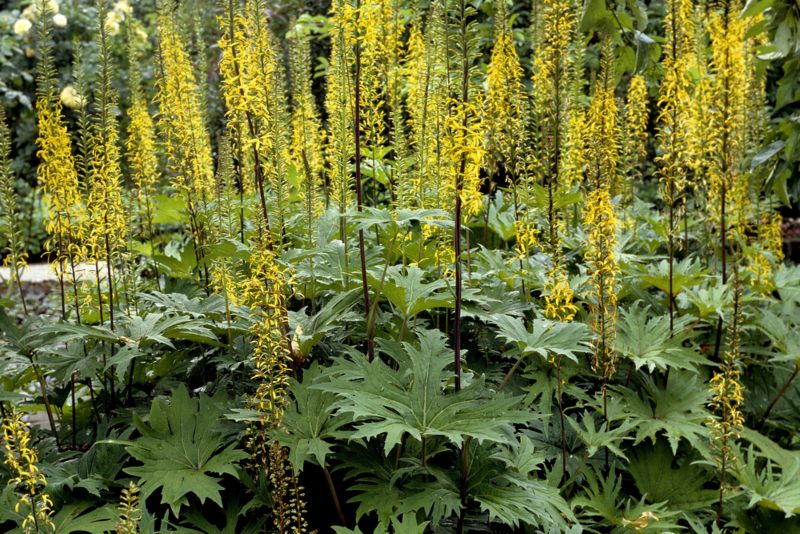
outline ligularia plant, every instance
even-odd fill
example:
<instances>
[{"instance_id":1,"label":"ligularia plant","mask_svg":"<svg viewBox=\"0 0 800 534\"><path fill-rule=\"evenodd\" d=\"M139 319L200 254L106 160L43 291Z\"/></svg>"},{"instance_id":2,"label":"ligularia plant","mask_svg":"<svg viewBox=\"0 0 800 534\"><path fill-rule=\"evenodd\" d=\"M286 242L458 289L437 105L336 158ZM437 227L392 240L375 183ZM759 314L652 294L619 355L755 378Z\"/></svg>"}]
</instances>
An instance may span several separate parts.
<instances>
[{"instance_id":1,"label":"ligularia plant","mask_svg":"<svg viewBox=\"0 0 800 534\"><path fill-rule=\"evenodd\" d=\"M331 4L257 0L39 1L1 18L15 34L8 49L0 39L0 202L0 305L0 450L0 532L85 532L465 533L470 532L800 532L800 461L796 451L800 420L800 271L795 250L786 245L797 209L796 53L799 17L793 2L728 0L643 2L463 0L334 0Z\"/></svg>"}]
</instances>

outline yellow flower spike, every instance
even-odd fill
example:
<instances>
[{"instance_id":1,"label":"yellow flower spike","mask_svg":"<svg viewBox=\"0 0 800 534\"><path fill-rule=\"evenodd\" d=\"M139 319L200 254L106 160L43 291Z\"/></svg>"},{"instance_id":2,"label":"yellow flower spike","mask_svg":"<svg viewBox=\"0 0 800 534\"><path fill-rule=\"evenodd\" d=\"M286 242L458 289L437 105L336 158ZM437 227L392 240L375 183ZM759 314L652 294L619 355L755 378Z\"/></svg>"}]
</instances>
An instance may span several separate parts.
<instances>
[{"instance_id":1,"label":"yellow flower spike","mask_svg":"<svg viewBox=\"0 0 800 534\"><path fill-rule=\"evenodd\" d=\"M213 165L209 135L206 127L201 93L183 37L173 17L164 12L159 18L159 39L162 68L156 82L157 93L156 100L159 106L159 124L165 139L164 148L167 156L168 168L173 176L173 185L178 192L189 196L189 209L197 211L200 207L195 204L212 199L214 190Z\"/></svg>"},{"instance_id":2,"label":"yellow flower spike","mask_svg":"<svg viewBox=\"0 0 800 534\"><path fill-rule=\"evenodd\" d=\"M118 508L120 516L116 526L116 534L137 534L139 531L139 524L142 518L142 513L140 507L140 499L139 497L140 489L134 482L130 482L128 487L122 490L120 501Z\"/></svg>"},{"instance_id":3,"label":"yellow flower spike","mask_svg":"<svg viewBox=\"0 0 800 534\"><path fill-rule=\"evenodd\" d=\"M52 501L44 491L48 481L38 468L38 453L30 446L30 435L28 426L22 419L22 414L12 408L7 413L2 423L3 439L5 451L5 463L14 475L7 483L14 488L18 496L14 511L20 515L25 514L21 525L25 534L35 532L40 533L55 532L55 525L52 520Z\"/></svg>"},{"instance_id":4,"label":"yellow flower spike","mask_svg":"<svg viewBox=\"0 0 800 534\"><path fill-rule=\"evenodd\" d=\"M303 244L308 248L313 248L315 223L324 210L322 171L324 166L323 151L324 134L312 89L310 49L309 37L305 36L293 36L290 41L290 59L293 109L292 118L292 141L290 150L291 160L301 177L299 189L303 210L305 235Z\"/></svg>"},{"instance_id":5,"label":"yellow flower spike","mask_svg":"<svg viewBox=\"0 0 800 534\"><path fill-rule=\"evenodd\" d=\"M747 177L740 167L744 157L746 130L746 114L747 66L744 39L747 28L747 21L736 16L713 12L708 25L711 44L711 72L714 76L710 90L714 100L725 104L716 106L711 113L710 123L707 127L711 134L708 141L709 161L707 170L709 211L711 220L720 231L729 234L726 240L733 241L746 235L747 227L745 213L748 191ZM724 229L722 223L723 203L726 211Z\"/></svg>"},{"instance_id":6,"label":"yellow flower spike","mask_svg":"<svg viewBox=\"0 0 800 534\"><path fill-rule=\"evenodd\" d=\"M351 49L355 36L354 19L350 6L339 0L333 3L332 12L331 48L328 73L325 106L328 117L328 139L326 155L330 203L341 213L345 213L352 202L353 179L350 169L350 162L354 150L352 144L353 120L352 106L353 98L353 56ZM343 228L340 237L345 238Z\"/></svg>"},{"instance_id":7,"label":"yellow flower spike","mask_svg":"<svg viewBox=\"0 0 800 534\"><path fill-rule=\"evenodd\" d=\"M439 204L435 207L449 211L453 208L451 200L455 193L455 181L460 179L462 186L461 194L464 216L468 218L479 214L484 210L483 196L481 192L482 181L480 173L484 155L483 142L484 132L479 109L482 98L481 93L474 96L475 103L451 102L453 111L446 121L446 137L444 141L444 150L450 159L450 171L453 176L450 187L443 191L439 191ZM464 162L462 172L462 158Z\"/></svg>"},{"instance_id":8,"label":"yellow flower spike","mask_svg":"<svg viewBox=\"0 0 800 534\"><path fill-rule=\"evenodd\" d=\"M742 305L742 289L738 266L734 263L733 276L733 285L734 307L726 338L727 348L721 358L719 370L714 373L709 386L712 396L709 407L717 416L706 423L711 432L711 445L716 454L715 459L723 471L734 459L730 448L731 440L737 439L744 424L742 409L744 402L744 390L741 380L740 361L741 357L740 346L741 325L743 320Z\"/></svg>"},{"instance_id":9,"label":"yellow flower spike","mask_svg":"<svg viewBox=\"0 0 800 534\"><path fill-rule=\"evenodd\" d=\"M432 130L428 128L426 123L430 111L428 107L428 81L430 74L427 64L427 45L419 25L414 24L411 29L407 43L407 49L403 69L408 85L407 100L409 112L408 126L411 132L411 144L414 149L416 160L416 167L411 173L407 184L400 184L399 196L401 205L410 208L421 206L422 199L425 186L423 166L434 150Z\"/></svg>"},{"instance_id":10,"label":"yellow flower spike","mask_svg":"<svg viewBox=\"0 0 800 534\"><path fill-rule=\"evenodd\" d=\"M622 155L621 172L626 181L624 189L626 202L631 202L635 195L635 185L643 180L643 169L647 156L648 95L645 77L641 74L636 74L631 78L626 97L624 112L624 119L623 140L621 148Z\"/></svg>"},{"instance_id":11,"label":"yellow flower spike","mask_svg":"<svg viewBox=\"0 0 800 534\"><path fill-rule=\"evenodd\" d=\"M617 310L617 294L620 271L616 254L617 242L616 231L617 219L608 188L604 187L589 193L584 212L584 225L587 235L587 251L585 257L591 275L590 305L595 317L593 328L597 336L592 367L607 380L613 377L616 371L617 356L612 346L615 335Z\"/></svg>"},{"instance_id":12,"label":"yellow flower spike","mask_svg":"<svg viewBox=\"0 0 800 534\"><path fill-rule=\"evenodd\" d=\"M577 313L577 307L573 304L574 294L571 288L567 274L559 262L549 268L547 280L544 287L545 301L545 307L544 314L548 319L560 321L572 321Z\"/></svg>"},{"instance_id":13,"label":"yellow flower spike","mask_svg":"<svg viewBox=\"0 0 800 534\"><path fill-rule=\"evenodd\" d=\"M587 168L588 180L592 188L599 188L608 187L611 195L615 195L620 192L618 168L620 151L619 140L619 129L617 119L618 115L613 83L613 51L610 39L606 39L602 44L601 66L587 118Z\"/></svg>"},{"instance_id":14,"label":"yellow flower spike","mask_svg":"<svg viewBox=\"0 0 800 534\"><path fill-rule=\"evenodd\" d=\"M515 178L524 171L524 161L525 117L527 100L522 81L524 73L517 54L512 33L507 24L505 9L506 0L499 0L495 26L495 40L487 74L487 93L484 113L486 125L486 161L491 173L500 164Z\"/></svg>"}]
</instances>

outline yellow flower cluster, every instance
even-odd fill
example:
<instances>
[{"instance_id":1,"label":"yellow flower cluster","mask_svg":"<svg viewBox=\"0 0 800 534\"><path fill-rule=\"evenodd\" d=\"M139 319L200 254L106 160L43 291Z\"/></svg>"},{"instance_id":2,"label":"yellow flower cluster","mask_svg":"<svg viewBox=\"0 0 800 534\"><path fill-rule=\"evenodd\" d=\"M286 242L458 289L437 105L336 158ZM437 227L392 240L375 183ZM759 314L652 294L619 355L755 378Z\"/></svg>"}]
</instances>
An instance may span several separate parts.
<instances>
[{"instance_id":1,"label":"yellow flower cluster","mask_svg":"<svg viewBox=\"0 0 800 534\"><path fill-rule=\"evenodd\" d=\"M687 170L691 163L692 151L688 134L691 130L690 123L693 117L692 102L688 90L689 82L686 62L682 59L672 61L668 57L665 61L665 75L661 85L658 102L659 110L657 140L662 152L655 160L659 167L660 191L666 205L673 206L682 199L687 183Z\"/></svg>"},{"instance_id":2,"label":"yellow flower cluster","mask_svg":"<svg viewBox=\"0 0 800 534\"><path fill-rule=\"evenodd\" d=\"M399 46L397 34L389 26L392 20L391 2L387 0L362 1L358 12L356 32L362 49L361 60L361 127L367 149L373 153L386 142L387 130L386 106L388 97L388 70L391 65L391 54L394 46Z\"/></svg>"},{"instance_id":3,"label":"yellow flower cluster","mask_svg":"<svg viewBox=\"0 0 800 534\"><path fill-rule=\"evenodd\" d=\"M168 157L169 170L173 173L173 184L177 190L190 196L190 204L212 199L214 189L213 164L209 135L205 123L202 96L183 37L172 15L162 14L159 19L159 40L162 66L157 81L157 100L159 107L159 125L165 138L165 150ZM190 206L190 211L197 206Z\"/></svg>"},{"instance_id":4,"label":"yellow flower cluster","mask_svg":"<svg viewBox=\"0 0 800 534\"><path fill-rule=\"evenodd\" d=\"M127 214L122 198L121 173L119 159L118 135L115 121L106 118L110 123L106 125L98 124L98 131L93 140L87 203L89 233L87 237L88 256L96 261L104 258L110 260L124 247L128 228Z\"/></svg>"},{"instance_id":5,"label":"yellow flower cluster","mask_svg":"<svg viewBox=\"0 0 800 534\"><path fill-rule=\"evenodd\" d=\"M4 265L10 266L11 281L17 285L20 291L22 305L25 309L25 301L20 284L20 272L27 264L27 252L25 248L22 226L17 199L18 195L15 186L15 180L11 168L11 137L6 121L5 108L0 104L0 212L2 216L0 223L0 244L5 252Z\"/></svg>"},{"instance_id":6,"label":"yellow flower cluster","mask_svg":"<svg viewBox=\"0 0 800 534\"><path fill-rule=\"evenodd\" d=\"M590 304L595 317L593 328L598 337L596 342L593 363L594 370L601 373L608 380L614 375L617 357L612 347L613 340L615 336L617 308L617 294L620 272L616 253L617 243L616 230L617 220L608 188L604 187L590 192L587 199L584 214L584 224L587 234L587 251L585 257L591 276Z\"/></svg>"},{"instance_id":7,"label":"yellow flower cluster","mask_svg":"<svg viewBox=\"0 0 800 534\"><path fill-rule=\"evenodd\" d=\"M505 10L505 1L500 1L496 17L495 34L495 41L487 73L487 91L484 115L485 119L487 163L491 173L501 163L507 172L515 178L523 171L524 159L525 118L527 99L522 81L524 73L517 54L512 33L507 24Z\"/></svg>"},{"instance_id":8,"label":"yellow flower cluster","mask_svg":"<svg viewBox=\"0 0 800 534\"><path fill-rule=\"evenodd\" d=\"M21 527L26 534L34 532L40 533L55 532L55 526L52 520L52 508L53 504L50 498L44 491L47 483L45 477L38 468L38 454L31 446L28 426L22 419L22 415L12 408L3 421L2 427L5 452L5 464L11 471L13 476L9 480L9 485L14 487L18 494L18 498L14 512L25 515Z\"/></svg>"},{"instance_id":9,"label":"yellow flower cluster","mask_svg":"<svg viewBox=\"0 0 800 534\"><path fill-rule=\"evenodd\" d=\"M411 28L407 43L403 73L407 82L407 104L409 112L408 124L411 134L410 144L414 149L416 167L406 182L399 184L399 193L400 205L409 208L421 205L425 183L423 174L427 168L426 163L435 149L434 131L427 123L429 116L434 110L429 108L429 100L428 81L430 77L430 70L428 62L427 44L419 25L415 24Z\"/></svg>"},{"instance_id":10,"label":"yellow flower cluster","mask_svg":"<svg viewBox=\"0 0 800 534\"><path fill-rule=\"evenodd\" d=\"M285 274L276 260L273 253L262 246L255 249L250 260L250 276L240 286L236 292L240 295L241 302L251 308L256 317L252 330L254 341L252 357L255 367L252 378L257 384L257 390L251 401L254 407L261 415L260 427L251 431L250 444L254 452L266 458L266 439L264 431L280 427L283 417L288 380L291 374L292 353L285 330L286 311L283 292L286 285Z\"/></svg>"},{"instance_id":11,"label":"yellow flower cluster","mask_svg":"<svg viewBox=\"0 0 800 534\"><path fill-rule=\"evenodd\" d=\"M724 231L732 231L731 239L745 236L747 223L745 217L748 187L747 177L740 169L745 147L746 117L747 62L744 53L744 40L748 22L735 15L715 12L711 16L708 29L710 35L712 52L711 71L713 75L711 90L716 102L708 128L713 134L709 140L710 163L708 168L709 204L711 218L717 225L721 224L723 203L727 218Z\"/></svg>"},{"instance_id":12,"label":"yellow flower cluster","mask_svg":"<svg viewBox=\"0 0 800 534\"><path fill-rule=\"evenodd\" d=\"M37 171L48 213L45 228L50 237L45 244L45 248L58 268L63 268L63 262L80 261L84 256L83 239L84 235L85 213L82 203L82 197L69 134L62 121L60 102L52 97L42 96L37 100L38 135L37 140L39 164Z\"/></svg>"},{"instance_id":13,"label":"yellow flower cluster","mask_svg":"<svg viewBox=\"0 0 800 534\"><path fill-rule=\"evenodd\" d=\"M643 168L647 157L648 95L645 77L641 74L637 74L631 77L626 97L624 112L624 123L622 147L622 157L621 174L626 178L625 197L629 203L635 197L635 185L643 179Z\"/></svg>"},{"instance_id":14,"label":"yellow flower cluster","mask_svg":"<svg viewBox=\"0 0 800 534\"><path fill-rule=\"evenodd\" d=\"M139 495L140 489L134 482L130 482L128 487L122 490L120 502L118 507L119 515L120 516L116 526L116 534L138 534L139 530L139 524L142 518L142 513L140 507L140 500Z\"/></svg>"},{"instance_id":15,"label":"yellow flower cluster","mask_svg":"<svg viewBox=\"0 0 800 534\"><path fill-rule=\"evenodd\" d=\"M351 47L355 39L355 18L352 6L345 2L339 0L333 3L331 18L333 23L331 34L331 49L328 73L325 106L328 117L328 140L326 157L329 181L329 200L341 213L345 213L352 200L353 179L350 169L350 161L353 154L353 80L353 56Z\"/></svg>"},{"instance_id":16,"label":"yellow flower cluster","mask_svg":"<svg viewBox=\"0 0 800 534\"><path fill-rule=\"evenodd\" d=\"M151 221L153 213L152 197L159 182L159 175L156 139L153 120L148 110L146 99L139 87L134 87L131 96L131 104L127 111L129 120L126 144L126 154L131 180L134 185L140 221Z\"/></svg>"},{"instance_id":17,"label":"yellow flower cluster","mask_svg":"<svg viewBox=\"0 0 800 534\"><path fill-rule=\"evenodd\" d=\"M577 313L577 308L574 304L574 295L566 272L560 263L556 263L550 267L544 289L545 307L544 314L548 319L560 321L572 321Z\"/></svg>"},{"instance_id":18,"label":"yellow flower cluster","mask_svg":"<svg viewBox=\"0 0 800 534\"><path fill-rule=\"evenodd\" d=\"M210 280L213 290L217 293L223 296L226 302L226 307L238 305L240 303L239 292L239 284L237 274L232 259L226 257L213 260L210 267Z\"/></svg>"},{"instance_id":19,"label":"yellow flower cluster","mask_svg":"<svg viewBox=\"0 0 800 534\"><path fill-rule=\"evenodd\" d=\"M751 284L763 293L767 294L774 290L774 282L773 278L775 267L783 261L784 257L781 228L783 220L781 214L776 212L762 214L758 229L758 239L745 256L748 262L746 268L751 275L750 280Z\"/></svg>"},{"instance_id":20,"label":"yellow flower cluster","mask_svg":"<svg viewBox=\"0 0 800 534\"><path fill-rule=\"evenodd\" d=\"M742 289L738 267L734 263L733 278L733 311L727 334L727 349L721 359L719 370L714 372L709 385L712 396L709 407L717 415L707 422L711 435L711 444L716 453L715 459L723 470L733 458L730 448L730 441L737 438L744 425L744 416L741 410L744 403L744 390L741 383L740 358L740 334L743 317L742 309Z\"/></svg>"},{"instance_id":21,"label":"yellow flower cluster","mask_svg":"<svg viewBox=\"0 0 800 534\"><path fill-rule=\"evenodd\" d=\"M312 90L310 50L308 36L294 36L290 42L290 57L293 111L292 116L292 126L291 161L301 177L298 190L303 206L305 237L305 243L310 249L313 245L313 231L316 221L324 209L322 173L324 165L323 154L324 133Z\"/></svg>"},{"instance_id":22,"label":"yellow flower cluster","mask_svg":"<svg viewBox=\"0 0 800 534\"><path fill-rule=\"evenodd\" d=\"M292 362L292 352L286 325L286 310L283 293L287 282L285 274L276 260L273 252L261 246L257 246L250 259L250 277L242 283L238 289L242 302L250 307L257 318L251 329L254 339L252 357L255 369L251 379L257 383L257 389L250 402L259 413L260 421L250 427L247 442L256 466L266 469L273 488L273 520L277 532L306 532L305 503L303 489L288 462L285 449L276 441L270 442L267 433L282 426Z\"/></svg>"},{"instance_id":23,"label":"yellow flower cluster","mask_svg":"<svg viewBox=\"0 0 800 534\"><path fill-rule=\"evenodd\" d=\"M484 154L483 144L484 132L480 114L482 95L476 94L473 102L452 101L451 105L453 110L446 120L446 136L444 140L444 150L449 158L453 185L437 194L439 202L436 208L450 211L452 207L451 198L448 193L456 191L456 184L460 183L460 193L464 216L468 218L480 214L484 209L480 171L482 166Z\"/></svg>"},{"instance_id":24,"label":"yellow flower cluster","mask_svg":"<svg viewBox=\"0 0 800 534\"><path fill-rule=\"evenodd\" d=\"M561 184L560 168L563 164L559 159L559 155L563 154L563 145L572 106L570 99L570 75L573 59L570 49L574 39L577 22L577 9L571 0L543 0L542 5L542 26L544 30L542 41L533 62L533 108L541 133L537 158L537 174L540 181L548 182L552 181L557 189Z\"/></svg>"},{"instance_id":25,"label":"yellow flower cluster","mask_svg":"<svg viewBox=\"0 0 800 534\"><path fill-rule=\"evenodd\" d=\"M609 188L611 195L617 194L620 190L618 170L620 146L619 147L618 112L614 93L613 72L613 52L609 38L602 45L601 68L587 116L586 122L587 130L586 135L587 139L586 152L588 181L593 188Z\"/></svg>"},{"instance_id":26,"label":"yellow flower cluster","mask_svg":"<svg viewBox=\"0 0 800 534\"><path fill-rule=\"evenodd\" d=\"M518 258L521 260L527 259L533 249L539 245L539 231L534 224L524 218L520 218L515 223L515 229L516 239L515 250Z\"/></svg>"}]
</instances>

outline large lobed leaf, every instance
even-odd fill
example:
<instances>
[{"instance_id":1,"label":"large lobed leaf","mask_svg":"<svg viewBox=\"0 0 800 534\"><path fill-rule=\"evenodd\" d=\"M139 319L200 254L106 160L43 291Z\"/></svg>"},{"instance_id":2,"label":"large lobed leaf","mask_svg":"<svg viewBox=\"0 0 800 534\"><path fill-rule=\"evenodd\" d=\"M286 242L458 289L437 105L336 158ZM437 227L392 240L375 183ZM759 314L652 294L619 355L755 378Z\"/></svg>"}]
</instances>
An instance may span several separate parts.
<instances>
[{"instance_id":1,"label":"large lobed leaf","mask_svg":"<svg viewBox=\"0 0 800 534\"><path fill-rule=\"evenodd\" d=\"M138 416L134 416L134 422L142 436L135 441L127 443L126 450L143 465L126 468L127 473L140 478L141 494L143 500L159 489L162 503L168 505L177 517L181 506L188 504L188 496L194 494L202 504L208 499L222 507L220 478L214 475L228 474L236 476L236 462L248 456L245 452L236 448L236 443L230 443L225 433L214 429L225 410L220 398L202 395L198 398L191 398L183 384L173 394L169 403L161 399L156 399L151 406L149 422L142 421Z\"/></svg>"},{"instance_id":2,"label":"large lobed leaf","mask_svg":"<svg viewBox=\"0 0 800 534\"><path fill-rule=\"evenodd\" d=\"M478 380L456 393L444 391L449 377L444 371L452 361L452 353L447 347L444 335L437 331L422 331L418 334L419 346L404 342L398 359L408 358L411 363L410 368L395 370L378 358L369 364L361 354L336 363L326 372L331 381L319 383L313 387L336 394L339 400L335 404L336 414L348 414L356 424L350 438L366 438L383 437L386 455L407 435L419 441L425 438L442 437L458 446L468 437L481 441L508 443L512 438L513 424L527 421L531 414L518 408L521 398L497 396Z\"/></svg>"}]
</instances>

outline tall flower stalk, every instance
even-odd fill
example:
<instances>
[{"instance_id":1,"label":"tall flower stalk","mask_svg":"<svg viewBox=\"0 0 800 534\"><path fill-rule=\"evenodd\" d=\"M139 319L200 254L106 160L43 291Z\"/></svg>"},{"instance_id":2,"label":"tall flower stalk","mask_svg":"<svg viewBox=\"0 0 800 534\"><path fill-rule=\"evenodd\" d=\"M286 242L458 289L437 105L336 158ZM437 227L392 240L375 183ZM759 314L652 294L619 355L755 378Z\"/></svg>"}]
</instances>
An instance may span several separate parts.
<instances>
[{"instance_id":1,"label":"tall flower stalk","mask_svg":"<svg viewBox=\"0 0 800 534\"><path fill-rule=\"evenodd\" d=\"M57 530L53 520L53 501L44 490L47 484L47 480L39 468L38 452L31 446L31 439L29 427L22 419L22 414L13 409L3 412L2 430L5 453L5 464L13 474L8 483L15 491L17 498L14 508L15 512L23 516L21 527L25 533L52 533Z\"/></svg>"},{"instance_id":2,"label":"tall flower stalk","mask_svg":"<svg viewBox=\"0 0 800 534\"><path fill-rule=\"evenodd\" d=\"M176 192L184 197L189 216L198 268L205 269L203 256L206 243L206 205L213 198L214 188L213 164L210 140L205 121L201 91L181 32L175 19L175 15L164 10L160 13L158 25L159 34L160 68L156 83L157 93L156 99L160 111L158 124L164 139L164 148L167 158L167 168L172 176L172 184ZM205 281L209 280L206 272Z\"/></svg>"},{"instance_id":3,"label":"tall flower stalk","mask_svg":"<svg viewBox=\"0 0 800 534\"><path fill-rule=\"evenodd\" d=\"M667 44L662 64L665 74L661 84L658 102L659 110L659 130L657 136L661 151L656 161L659 165L660 192L667 210L667 248L669 267L669 288L667 297L671 332L674 324L675 302L673 272L675 252L675 235L679 233L677 212L682 204L685 208L685 192L688 168L692 165L690 158L692 141L689 136L693 117L688 69L693 65L693 33L691 3L687 0L671 0L668 4L664 24L667 37Z\"/></svg>"},{"instance_id":4,"label":"tall flower stalk","mask_svg":"<svg viewBox=\"0 0 800 534\"><path fill-rule=\"evenodd\" d=\"M596 83L588 117L589 127L587 149L588 175L587 180L589 190L584 211L584 226L587 236L587 251L585 257L591 279L590 306L594 316L593 328L596 335L592 367L602 378L603 413L607 430L610 425L607 408L607 386L616 373L617 354L613 345L616 334L617 300L620 272L617 255L617 218L612 199L612 192L619 179L618 166L619 160L617 110L614 97L611 42L605 41L602 47L601 70Z\"/></svg>"},{"instance_id":5,"label":"tall flower stalk","mask_svg":"<svg viewBox=\"0 0 800 534\"><path fill-rule=\"evenodd\" d=\"M353 121L354 114L353 107L353 71L354 59L351 46L355 43L354 11L352 5L340 0L333 2L331 17L333 24L331 32L331 49L326 84L325 110L328 117L328 125L326 150L328 205L339 212L339 237L347 250L347 211L353 202L353 179L350 162L353 155L353 146L351 134L354 128Z\"/></svg>"},{"instance_id":6,"label":"tall flower stalk","mask_svg":"<svg viewBox=\"0 0 800 534\"><path fill-rule=\"evenodd\" d=\"M127 139L125 146L127 159L136 207L136 217L141 228L141 239L150 245L150 254L154 257L156 252L154 216L155 207L153 198L160 181L160 176L155 125L148 108L148 104L142 85L140 69L138 64L142 54L133 42L130 33L135 31L131 21L128 25L128 56L130 65L129 84L131 92L130 103L127 111L128 119ZM156 286L160 288L160 279L157 260L152 261Z\"/></svg>"},{"instance_id":7,"label":"tall flower stalk","mask_svg":"<svg viewBox=\"0 0 800 534\"><path fill-rule=\"evenodd\" d=\"M711 137L708 141L709 163L707 168L708 200L711 219L718 228L720 269L722 284L728 282L728 254L731 246L737 246L736 240L745 236L747 228L745 212L749 186L748 179L742 168L745 147L747 70L744 52L744 38L747 27L746 21L740 18L734 4L726 1L710 15L708 25L711 47L711 70L713 81L709 89L716 104L711 113L710 122ZM714 355L719 356L723 335L723 323L721 317L718 323Z\"/></svg>"},{"instance_id":8,"label":"tall flower stalk","mask_svg":"<svg viewBox=\"0 0 800 534\"><path fill-rule=\"evenodd\" d=\"M644 174L644 167L647 159L648 149L648 91L645 76L640 72L631 77L627 91L623 117L624 121L621 145L621 156L620 169L621 175L624 180L623 195L627 204L631 203L635 197L637 185L642 182Z\"/></svg>"},{"instance_id":9,"label":"tall flower stalk","mask_svg":"<svg viewBox=\"0 0 800 534\"><path fill-rule=\"evenodd\" d=\"M11 139L6 120L4 107L0 106L0 214L2 214L2 223L0 223L0 238L5 255L4 263L10 268L11 285L16 285L19 295L24 314L28 316L28 310L22 284L21 275L22 271L27 264L27 255L23 231L23 222L18 205L18 196L15 185L15 178L11 168Z\"/></svg>"},{"instance_id":10,"label":"tall flower stalk","mask_svg":"<svg viewBox=\"0 0 800 534\"><path fill-rule=\"evenodd\" d=\"M108 303L108 315L112 332L115 326L114 315L116 290L114 280L116 266L126 245L126 237L128 230L128 221L122 197L120 158L116 112L117 97L112 86L113 74L109 38L105 21L107 10L105 0L99 0L100 23L98 28L99 74L91 136L91 158L89 166L89 177L87 204L89 231L87 237L88 257L98 265L101 261L105 261ZM101 322L103 317L103 301L101 293L101 279L97 278Z\"/></svg>"},{"instance_id":11,"label":"tall flower stalk","mask_svg":"<svg viewBox=\"0 0 800 534\"><path fill-rule=\"evenodd\" d=\"M251 378L256 384L256 389L249 402L259 415L259 420L249 427L247 441L256 468L268 475L273 491L273 521L276 532L306 532L305 507L302 488L296 476L287 465L288 461L285 450L276 442L270 443L268 433L281 427L287 399L289 381L292 371L292 352L285 319L286 309L284 291L287 285L286 274L262 237L253 243L253 251L250 262L250 275L238 289L242 302L250 308L256 319L251 329L254 340L252 356L254 371Z\"/></svg>"},{"instance_id":12,"label":"tall flower stalk","mask_svg":"<svg viewBox=\"0 0 800 534\"><path fill-rule=\"evenodd\" d=\"M572 51L573 45L580 50L580 45L575 45L577 14L575 4L568 0L545 0L536 14L536 33L539 46L533 62L532 92L532 105L535 135L531 178L545 186L547 193L547 227L541 243L550 261L544 292L550 303L549 314L566 319L574 315L573 297L561 252L561 234L563 230L564 215L559 207L559 197L581 179L582 172L583 128L574 81L584 75L576 69L583 67ZM523 190L523 201L527 200L532 184Z\"/></svg>"},{"instance_id":13,"label":"tall flower stalk","mask_svg":"<svg viewBox=\"0 0 800 534\"><path fill-rule=\"evenodd\" d=\"M52 56L50 4L45 0L38 0L36 4L37 15L37 54L38 60L36 69L37 97L36 103L38 132L37 141L37 155L39 159L37 174L41 186L47 212L45 227L49 237L45 242L44 247L55 269L59 281L62 317L66 315L67 301L65 286L70 279L75 283L70 274L75 272L75 265L84 259L85 253L84 243L86 214L70 137L64 122L61 100L56 85L56 73ZM80 303L76 301L75 306L79 309Z\"/></svg>"}]
</instances>

